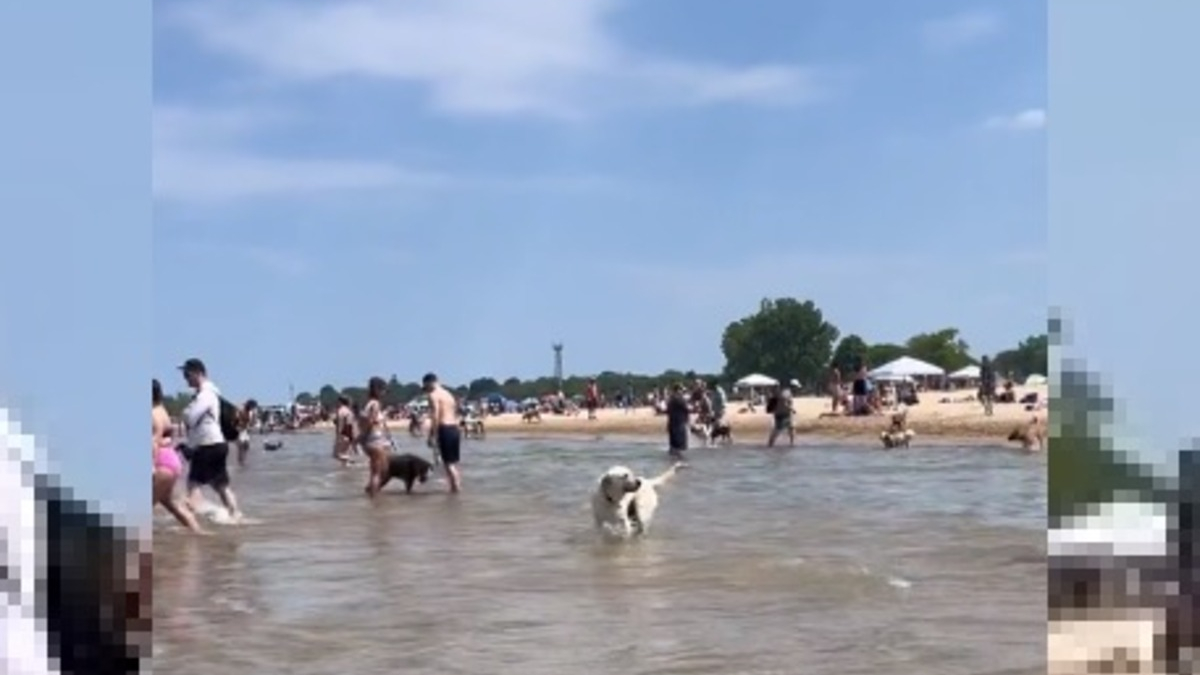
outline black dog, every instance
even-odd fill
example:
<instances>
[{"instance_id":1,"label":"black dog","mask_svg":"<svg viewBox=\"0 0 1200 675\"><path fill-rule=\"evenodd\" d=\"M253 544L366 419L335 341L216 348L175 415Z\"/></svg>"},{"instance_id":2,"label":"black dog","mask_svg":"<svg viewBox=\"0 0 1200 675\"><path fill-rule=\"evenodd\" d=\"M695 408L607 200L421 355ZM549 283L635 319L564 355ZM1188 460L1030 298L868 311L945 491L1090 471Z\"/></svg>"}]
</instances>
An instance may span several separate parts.
<instances>
[{"instance_id":1,"label":"black dog","mask_svg":"<svg viewBox=\"0 0 1200 675\"><path fill-rule=\"evenodd\" d=\"M393 477L404 481L406 493L411 493L413 485L418 482L425 483L433 466L429 461L409 453L390 456L388 474L383 479L380 485L381 490Z\"/></svg>"},{"instance_id":2,"label":"black dog","mask_svg":"<svg viewBox=\"0 0 1200 675\"><path fill-rule=\"evenodd\" d=\"M720 441L727 445L732 444L733 440L731 425L724 422L719 422L712 426L710 432L709 440L713 443Z\"/></svg>"}]
</instances>

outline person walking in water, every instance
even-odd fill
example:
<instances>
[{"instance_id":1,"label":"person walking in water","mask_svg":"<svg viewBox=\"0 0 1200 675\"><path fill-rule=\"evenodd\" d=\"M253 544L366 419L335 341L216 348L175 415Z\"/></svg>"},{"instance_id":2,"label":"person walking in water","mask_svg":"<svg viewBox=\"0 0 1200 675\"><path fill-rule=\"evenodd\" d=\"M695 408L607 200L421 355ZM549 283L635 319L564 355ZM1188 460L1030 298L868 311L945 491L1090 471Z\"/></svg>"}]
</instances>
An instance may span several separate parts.
<instances>
[{"instance_id":1,"label":"person walking in water","mask_svg":"<svg viewBox=\"0 0 1200 675\"><path fill-rule=\"evenodd\" d=\"M173 426L169 415L164 406L164 399L161 383L156 379L152 379L152 440L153 474L152 492L154 505L161 505L184 527L196 534L205 534L194 514L183 501L174 496L174 488L183 471L182 463L173 441Z\"/></svg>"},{"instance_id":2,"label":"person walking in water","mask_svg":"<svg viewBox=\"0 0 1200 675\"><path fill-rule=\"evenodd\" d=\"M437 450L441 458L449 485L450 492L457 493L461 488L461 474L459 468L461 448L461 430L457 414L457 406L454 396L440 384L436 375L432 372L426 374L422 380L422 386L428 397L430 409L430 427L428 441L430 447Z\"/></svg>"},{"instance_id":3,"label":"person walking in water","mask_svg":"<svg viewBox=\"0 0 1200 675\"><path fill-rule=\"evenodd\" d=\"M337 407L334 417L334 425L335 429L333 449L333 458L343 466L349 466L352 462L351 458L355 444L356 434L355 430L354 413L351 407L351 401L346 395L340 394L337 399Z\"/></svg>"},{"instance_id":4,"label":"person walking in water","mask_svg":"<svg viewBox=\"0 0 1200 675\"><path fill-rule=\"evenodd\" d=\"M215 491L235 523L242 518L231 486L228 465L229 443L221 430L220 415L221 403L220 392L208 377L205 365L200 359L190 358L180 368L187 383L196 392L182 413L187 436L187 442L192 454L189 461L187 479L187 502L195 510L202 487L207 486Z\"/></svg>"},{"instance_id":5,"label":"person walking in water","mask_svg":"<svg viewBox=\"0 0 1200 675\"><path fill-rule=\"evenodd\" d=\"M690 415L689 406L682 383L674 383L666 403L668 446L668 455L674 459L682 459L684 453L688 448L688 438Z\"/></svg>"},{"instance_id":6,"label":"person walking in water","mask_svg":"<svg viewBox=\"0 0 1200 675\"><path fill-rule=\"evenodd\" d=\"M768 438L767 447L774 447L779 435L786 432L789 439L789 445L794 446L795 442L794 419L794 406L792 389L788 386L779 385L774 395L775 399L771 412L773 416L773 425Z\"/></svg>"},{"instance_id":7,"label":"person walking in water","mask_svg":"<svg viewBox=\"0 0 1200 675\"><path fill-rule=\"evenodd\" d=\"M359 421L360 443L369 460L369 475L365 491L367 495L373 498L377 495L387 474L392 443L383 413L382 400L387 388L386 382L378 376L369 379L367 390L367 401L360 412Z\"/></svg>"}]
</instances>

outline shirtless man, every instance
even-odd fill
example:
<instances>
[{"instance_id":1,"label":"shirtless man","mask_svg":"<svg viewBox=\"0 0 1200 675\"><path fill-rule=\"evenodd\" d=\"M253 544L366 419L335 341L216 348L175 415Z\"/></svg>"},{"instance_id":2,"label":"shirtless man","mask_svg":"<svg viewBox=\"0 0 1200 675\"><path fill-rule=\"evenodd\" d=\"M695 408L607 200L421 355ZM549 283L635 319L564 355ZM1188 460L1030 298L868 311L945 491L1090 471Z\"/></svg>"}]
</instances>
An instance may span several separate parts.
<instances>
[{"instance_id":1,"label":"shirtless man","mask_svg":"<svg viewBox=\"0 0 1200 675\"><path fill-rule=\"evenodd\" d=\"M457 415L457 406L454 396L440 384L435 373L428 373L423 377L422 386L428 397L430 408L430 427L428 441L430 448L437 450L444 466L451 493L456 493L460 491L461 479L458 464L460 460L461 430Z\"/></svg>"}]
</instances>

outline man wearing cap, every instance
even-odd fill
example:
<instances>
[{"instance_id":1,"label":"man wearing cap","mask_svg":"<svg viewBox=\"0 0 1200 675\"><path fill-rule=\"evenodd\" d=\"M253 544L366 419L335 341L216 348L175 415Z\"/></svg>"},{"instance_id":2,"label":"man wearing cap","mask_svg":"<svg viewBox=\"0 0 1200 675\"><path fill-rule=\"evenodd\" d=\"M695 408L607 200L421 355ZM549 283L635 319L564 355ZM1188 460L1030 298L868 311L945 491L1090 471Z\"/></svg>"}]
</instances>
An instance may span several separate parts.
<instances>
[{"instance_id":1,"label":"man wearing cap","mask_svg":"<svg viewBox=\"0 0 1200 675\"><path fill-rule=\"evenodd\" d=\"M206 368L202 361L196 358L190 358L180 368L186 381L195 393L183 412L183 416L188 445L192 454L188 465L187 486L187 501L195 510L201 486L208 486L215 491L232 519L236 521L241 517L234 494L230 487L230 478L227 466L229 444L222 432L220 422L221 403L219 390L208 378Z\"/></svg>"}]
</instances>

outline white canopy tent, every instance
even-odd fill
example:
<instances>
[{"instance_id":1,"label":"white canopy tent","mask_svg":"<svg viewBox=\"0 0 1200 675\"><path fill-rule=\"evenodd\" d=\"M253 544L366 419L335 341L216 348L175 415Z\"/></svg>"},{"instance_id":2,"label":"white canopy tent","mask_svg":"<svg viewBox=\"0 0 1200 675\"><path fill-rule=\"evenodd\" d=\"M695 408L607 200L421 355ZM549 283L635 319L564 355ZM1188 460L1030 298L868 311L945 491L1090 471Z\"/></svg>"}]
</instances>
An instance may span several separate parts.
<instances>
[{"instance_id":1,"label":"white canopy tent","mask_svg":"<svg viewBox=\"0 0 1200 675\"><path fill-rule=\"evenodd\" d=\"M903 356L869 372L868 375L874 380L903 380L907 378L941 376L945 376L945 371L938 366L907 356Z\"/></svg>"},{"instance_id":2,"label":"white canopy tent","mask_svg":"<svg viewBox=\"0 0 1200 675\"><path fill-rule=\"evenodd\" d=\"M951 373L948 377L952 380L976 380L981 378L981 368L977 365L969 365Z\"/></svg>"},{"instance_id":3,"label":"white canopy tent","mask_svg":"<svg viewBox=\"0 0 1200 675\"><path fill-rule=\"evenodd\" d=\"M1048 381L1045 375L1033 374L1027 377L1025 381L1025 386L1041 386L1046 385Z\"/></svg>"},{"instance_id":4,"label":"white canopy tent","mask_svg":"<svg viewBox=\"0 0 1200 675\"><path fill-rule=\"evenodd\" d=\"M778 381L765 375L753 373L738 380L735 384L737 388L741 389L767 387L772 387L778 385Z\"/></svg>"}]
</instances>

